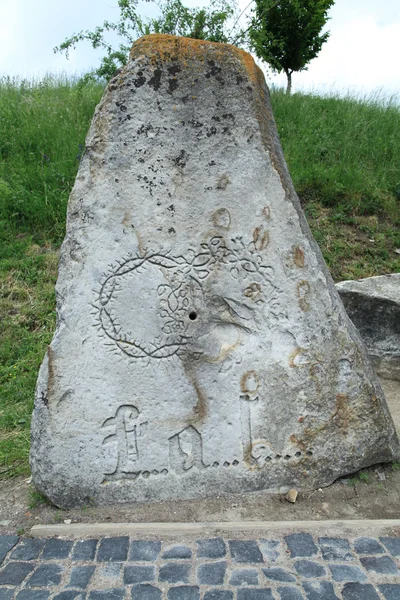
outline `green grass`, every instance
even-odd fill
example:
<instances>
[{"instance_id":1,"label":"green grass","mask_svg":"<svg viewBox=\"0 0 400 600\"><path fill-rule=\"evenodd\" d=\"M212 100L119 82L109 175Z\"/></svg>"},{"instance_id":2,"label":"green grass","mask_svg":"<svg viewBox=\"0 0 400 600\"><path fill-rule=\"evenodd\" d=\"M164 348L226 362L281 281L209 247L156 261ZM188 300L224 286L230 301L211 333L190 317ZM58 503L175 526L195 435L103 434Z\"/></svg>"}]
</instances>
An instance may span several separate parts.
<instances>
[{"instance_id":1,"label":"green grass","mask_svg":"<svg viewBox=\"0 0 400 600\"><path fill-rule=\"evenodd\" d=\"M39 366L55 327L55 308L54 285L56 276L58 249L63 237L67 200L74 181L86 134L94 109L102 94L102 84L92 84L82 87L67 78L48 77L39 82L0 80L0 442L0 478L28 473L29 429L35 384ZM335 279L364 277L400 270L400 256L394 252L400 245L400 110L393 105L381 105L376 102L351 99L325 98L300 94L288 97L280 91L272 91L272 102L286 158L312 230Z\"/></svg>"}]
</instances>

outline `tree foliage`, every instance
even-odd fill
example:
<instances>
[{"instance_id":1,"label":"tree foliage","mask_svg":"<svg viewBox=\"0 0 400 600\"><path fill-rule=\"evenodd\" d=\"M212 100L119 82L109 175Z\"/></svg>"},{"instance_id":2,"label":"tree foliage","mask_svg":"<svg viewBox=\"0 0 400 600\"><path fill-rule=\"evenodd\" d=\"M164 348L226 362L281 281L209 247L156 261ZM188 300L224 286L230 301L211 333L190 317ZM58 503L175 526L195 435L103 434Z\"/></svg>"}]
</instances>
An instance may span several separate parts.
<instances>
[{"instance_id":1,"label":"tree foliage","mask_svg":"<svg viewBox=\"0 0 400 600\"><path fill-rule=\"evenodd\" d=\"M75 48L78 43L88 41L94 49L101 49L105 52L99 67L89 77L94 75L108 79L114 74L117 69L126 64L129 51L134 41L143 35L154 33L168 34L225 43L239 43L244 40L244 33L238 28L238 18L232 27L228 27L237 15L237 10L235 0L212 0L207 8L188 8L184 6L181 0L147 0L157 6L159 12L158 16L154 18L140 16L138 9L138 0L118 0L120 15L117 22L104 21L102 25L98 26L92 31L81 31L64 40L64 42L53 51L64 53L68 59L70 50ZM109 40L110 36L114 38L116 33L120 41L117 49Z\"/></svg>"},{"instance_id":2,"label":"tree foliage","mask_svg":"<svg viewBox=\"0 0 400 600\"><path fill-rule=\"evenodd\" d=\"M317 56L329 36L329 32L320 34L322 29L328 20L327 12L334 3L334 0L255 0L255 7L249 30L249 36L251 45L258 57L268 63L277 72L285 71L288 82L287 93L291 92L291 73L306 69L309 62Z\"/></svg>"}]
</instances>

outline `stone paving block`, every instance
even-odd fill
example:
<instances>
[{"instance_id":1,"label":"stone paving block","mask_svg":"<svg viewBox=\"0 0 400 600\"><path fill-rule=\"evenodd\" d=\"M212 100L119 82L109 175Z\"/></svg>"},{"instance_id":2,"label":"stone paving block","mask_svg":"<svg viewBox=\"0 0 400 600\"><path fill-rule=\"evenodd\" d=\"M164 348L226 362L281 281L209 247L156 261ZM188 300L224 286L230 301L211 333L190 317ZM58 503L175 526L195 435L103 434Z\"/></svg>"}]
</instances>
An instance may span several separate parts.
<instances>
[{"instance_id":1,"label":"stone paving block","mask_svg":"<svg viewBox=\"0 0 400 600\"><path fill-rule=\"evenodd\" d=\"M391 584L387 583L389 584L384 584L378 585L379 592L380 591L383 595L385 599L386 600L399 600L400 598L400 584L398 583L393 583Z\"/></svg>"},{"instance_id":2,"label":"stone paving block","mask_svg":"<svg viewBox=\"0 0 400 600\"><path fill-rule=\"evenodd\" d=\"M1 564L7 554L17 543L19 539L18 536L10 535L0 535L0 564Z\"/></svg>"},{"instance_id":3,"label":"stone paving block","mask_svg":"<svg viewBox=\"0 0 400 600\"><path fill-rule=\"evenodd\" d=\"M292 557L310 557L318 553L318 549L311 535L307 533L295 533L284 537L290 551Z\"/></svg>"},{"instance_id":4,"label":"stone paving block","mask_svg":"<svg viewBox=\"0 0 400 600\"><path fill-rule=\"evenodd\" d=\"M259 545L260 549L264 557L265 562L275 562L279 559L281 555L280 551L281 547L281 544L279 540L259 539Z\"/></svg>"},{"instance_id":5,"label":"stone paving block","mask_svg":"<svg viewBox=\"0 0 400 600\"><path fill-rule=\"evenodd\" d=\"M398 574L398 570L396 565L394 561L388 556L383 556L375 557L369 556L360 558L360 561L365 569L380 574Z\"/></svg>"},{"instance_id":6,"label":"stone paving block","mask_svg":"<svg viewBox=\"0 0 400 600\"><path fill-rule=\"evenodd\" d=\"M86 589L95 570L95 565L89 565L87 566L79 566L73 567L70 575L70 579L67 587L76 588L82 589L82 590Z\"/></svg>"},{"instance_id":7,"label":"stone paving block","mask_svg":"<svg viewBox=\"0 0 400 600\"><path fill-rule=\"evenodd\" d=\"M155 582L155 567L152 565L129 565L124 568L124 585L137 584L142 583Z\"/></svg>"},{"instance_id":8,"label":"stone paving block","mask_svg":"<svg viewBox=\"0 0 400 600\"><path fill-rule=\"evenodd\" d=\"M229 582L229 584L234 586L251 585L258 585L258 571L255 569L237 569L232 571Z\"/></svg>"},{"instance_id":9,"label":"stone paving block","mask_svg":"<svg viewBox=\"0 0 400 600\"><path fill-rule=\"evenodd\" d=\"M56 586L60 584L61 580L61 576L65 569L60 565L51 563L49 564L43 564L39 565L37 569L31 576L27 582L25 587L45 587Z\"/></svg>"},{"instance_id":10,"label":"stone paving block","mask_svg":"<svg viewBox=\"0 0 400 600\"><path fill-rule=\"evenodd\" d=\"M161 590L157 587L149 584L139 584L133 586L131 590L131 598L134 600L160 600L162 594Z\"/></svg>"},{"instance_id":11,"label":"stone paving block","mask_svg":"<svg viewBox=\"0 0 400 600\"><path fill-rule=\"evenodd\" d=\"M27 576L31 573L34 568L34 564L23 562L9 562L0 572L0 585L8 585L17 586L21 584Z\"/></svg>"},{"instance_id":12,"label":"stone paving block","mask_svg":"<svg viewBox=\"0 0 400 600\"><path fill-rule=\"evenodd\" d=\"M42 560L62 559L66 559L69 555L73 545L73 541L54 538L50 538L45 544L41 557Z\"/></svg>"},{"instance_id":13,"label":"stone paving block","mask_svg":"<svg viewBox=\"0 0 400 600\"><path fill-rule=\"evenodd\" d=\"M182 545L177 545L170 548L166 549L162 555L162 559L190 559L192 556L192 551L190 547Z\"/></svg>"},{"instance_id":14,"label":"stone paving block","mask_svg":"<svg viewBox=\"0 0 400 600\"><path fill-rule=\"evenodd\" d=\"M16 560L20 560L27 561L34 560L38 558L43 548L46 541L45 539L38 539L26 538L21 540L19 544L15 547L10 556L11 559Z\"/></svg>"},{"instance_id":15,"label":"stone paving block","mask_svg":"<svg viewBox=\"0 0 400 600\"><path fill-rule=\"evenodd\" d=\"M340 582L364 582L368 579L366 575L358 566L350 565L330 564L329 567L331 571L333 579Z\"/></svg>"},{"instance_id":16,"label":"stone paving block","mask_svg":"<svg viewBox=\"0 0 400 600\"><path fill-rule=\"evenodd\" d=\"M219 589L213 589L205 592L203 599L204 600L233 600L233 592L229 590Z\"/></svg>"},{"instance_id":17,"label":"stone paving block","mask_svg":"<svg viewBox=\"0 0 400 600\"><path fill-rule=\"evenodd\" d=\"M263 556L260 550L258 545L255 541L251 540L230 540L229 545L233 561L243 563L263 563L264 561Z\"/></svg>"},{"instance_id":18,"label":"stone paving block","mask_svg":"<svg viewBox=\"0 0 400 600\"><path fill-rule=\"evenodd\" d=\"M161 550L161 542L159 541L133 540L131 544L130 549L129 556L129 560L134 561L156 561Z\"/></svg>"},{"instance_id":19,"label":"stone paving block","mask_svg":"<svg viewBox=\"0 0 400 600\"><path fill-rule=\"evenodd\" d=\"M322 577L326 575L326 569L320 564L313 561L307 560L299 560L294 563L294 567L299 575L303 577L310 578L317 578Z\"/></svg>"},{"instance_id":20,"label":"stone paving block","mask_svg":"<svg viewBox=\"0 0 400 600\"><path fill-rule=\"evenodd\" d=\"M97 554L97 561L103 562L112 561L118 562L119 561L124 561L127 559L129 544L129 537L114 537L110 538L104 538L100 540L100 542Z\"/></svg>"},{"instance_id":21,"label":"stone paving block","mask_svg":"<svg viewBox=\"0 0 400 600\"><path fill-rule=\"evenodd\" d=\"M273 567L275 568L263 568L262 570L264 574L267 578L275 581L284 582L296 582L296 577L291 573L287 570L283 568Z\"/></svg>"},{"instance_id":22,"label":"stone paving block","mask_svg":"<svg viewBox=\"0 0 400 600\"><path fill-rule=\"evenodd\" d=\"M376 555L383 554L387 551L383 547L376 539L372 538L365 537L361 537L354 540L354 545L355 551L359 554L367 554Z\"/></svg>"},{"instance_id":23,"label":"stone paving block","mask_svg":"<svg viewBox=\"0 0 400 600\"><path fill-rule=\"evenodd\" d=\"M17 594L16 599L17 600L46 600L50 597L50 592L45 590L39 590L23 589Z\"/></svg>"},{"instance_id":24,"label":"stone paving block","mask_svg":"<svg viewBox=\"0 0 400 600\"><path fill-rule=\"evenodd\" d=\"M86 598L86 593L81 591L75 590L66 590L61 592L53 597L53 600L85 600Z\"/></svg>"},{"instance_id":25,"label":"stone paving block","mask_svg":"<svg viewBox=\"0 0 400 600\"><path fill-rule=\"evenodd\" d=\"M245 588L238 588L237 593L237 600L274 600L271 589L269 588L249 588L243 587Z\"/></svg>"},{"instance_id":26,"label":"stone paving block","mask_svg":"<svg viewBox=\"0 0 400 600\"><path fill-rule=\"evenodd\" d=\"M374 588L372 584L366 584L351 582L344 585L342 592L343 600L380 600L378 595Z\"/></svg>"},{"instance_id":27,"label":"stone paving block","mask_svg":"<svg viewBox=\"0 0 400 600\"><path fill-rule=\"evenodd\" d=\"M168 600L199 600L200 596L199 586L177 586L169 589L167 594Z\"/></svg>"},{"instance_id":28,"label":"stone paving block","mask_svg":"<svg viewBox=\"0 0 400 600\"><path fill-rule=\"evenodd\" d=\"M222 561L218 562L215 562L203 564L198 566L197 573L198 583L206 585L219 585L224 583L224 581L227 565L226 561Z\"/></svg>"},{"instance_id":29,"label":"stone paving block","mask_svg":"<svg viewBox=\"0 0 400 600\"><path fill-rule=\"evenodd\" d=\"M117 588L106 590L94 590L90 592L89 596L89 600L124 600L126 597L125 589Z\"/></svg>"},{"instance_id":30,"label":"stone paving block","mask_svg":"<svg viewBox=\"0 0 400 600\"><path fill-rule=\"evenodd\" d=\"M321 537L318 541L321 548L323 558L326 560L335 560L350 561L354 560L348 540L340 538Z\"/></svg>"},{"instance_id":31,"label":"stone paving block","mask_svg":"<svg viewBox=\"0 0 400 600\"><path fill-rule=\"evenodd\" d=\"M190 564L174 563L168 563L160 567L159 572L159 581L162 581L172 583L188 583L191 566Z\"/></svg>"},{"instance_id":32,"label":"stone paving block","mask_svg":"<svg viewBox=\"0 0 400 600\"><path fill-rule=\"evenodd\" d=\"M86 540L80 540L76 542L72 552L71 560L76 561L92 561L95 557L97 545L99 540L95 539L88 539Z\"/></svg>"},{"instance_id":33,"label":"stone paving block","mask_svg":"<svg viewBox=\"0 0 400 600\"><path fill-rule=\"evenodd\" d=\"M386 537L381 537L380 540L388 550L391 555L395 557L399 557L400 555L400 538Z\"/></svg>"},{"instance_id":34,"label":"stone paving block","mask_svg":"<svg viewBox=\"0 0 400 600\"><path fill-rule=\"evenodd\" d=\"M280 587L278 588L278 592L280 596L280 600L304 600L304 597L302 593L299 588L292 586L287 586L285 587Z\"/></svg>"},{"instance_id":35,"label":"stone paving block","mask_svg":"<svg viewBox=\"0 0 400 600\"><path fill-rule=\"evenodd\" d=\"M98 566L96 572L96 581L99 577L106 579L109 587L119 587L119 583L121 576L122 564L118 562L112 562L104 564Z\"/></svg>"},{"instance_id":36,"label":"stone paving block","mask_svg":"<svg viewBox=\"0 0 400 600\"><path fill-rule=\"evenodd\" d=\"M15 590L11 588L4 588L0 587L0 600L12 600Z\"/></svg>"},{"instance_id":37,"label":"stone paving block","mask_svg":"<svg viewBox=\"0 0 400 600\"><path fill-rule=\"evenodd\" d=\"M336 594L333 586L331 582L325 581L316 581L314 582L308 581L302 583L306 596L307 600L341 600Z\"/></svg>"},{"instance_id":38,"label":"stone paving block","mask_svg":"<svg viewBox=\"0 0 400 600\"><path fill-rule=\"evenodd\" d=\"M209 539L197 540L197 556L200 558L210 558L208 559L217 558L222 558L226 556L226 544L222 538L213 538Z\"/></svg>"}]
</instances>

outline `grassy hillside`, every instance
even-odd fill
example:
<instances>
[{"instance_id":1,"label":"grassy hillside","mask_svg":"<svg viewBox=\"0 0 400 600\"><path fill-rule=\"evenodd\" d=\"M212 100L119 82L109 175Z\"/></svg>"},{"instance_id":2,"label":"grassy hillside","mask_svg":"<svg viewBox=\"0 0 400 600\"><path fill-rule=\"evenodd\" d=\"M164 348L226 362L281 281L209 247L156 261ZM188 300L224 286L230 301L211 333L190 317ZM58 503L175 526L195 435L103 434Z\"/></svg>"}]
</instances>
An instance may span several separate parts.
<instances>
[{"instance_id":1,"label":"grassy hillside","mask_svg":"<svg viewBox=\"0 0 400 600\"><path fill-rule=\"evenodd\" d=\"M67 199L77 171L86 133L95 107L102 95L102 86L93 84L82 88L71 80L48 78L38 83L0 81L0 441L0 478L28 472L29 428L35 382L39 366L54 329L54 284L56 276L58 249L63 237ZM335 279L363 277L400 270L400 256L394 251L400 248L400 114L399 108L353 99L322 98L299 94L287 98L280 90L272 93L273 106L284 150L294 182L312 229Z\"/></svg>"}]
</instances>

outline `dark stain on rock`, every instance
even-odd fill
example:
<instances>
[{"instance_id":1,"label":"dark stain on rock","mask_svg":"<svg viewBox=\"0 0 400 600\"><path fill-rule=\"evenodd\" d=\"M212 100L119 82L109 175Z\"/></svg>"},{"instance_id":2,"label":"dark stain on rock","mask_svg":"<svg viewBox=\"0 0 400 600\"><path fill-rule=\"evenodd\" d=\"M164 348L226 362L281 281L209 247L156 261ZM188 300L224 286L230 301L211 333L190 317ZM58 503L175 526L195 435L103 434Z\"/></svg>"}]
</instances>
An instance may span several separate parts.
<instances>
[{"instance_id":1,"label":"dark stain on rock","mask_svg":"<svg viewBox=\"0 0 400 600\"><path fill-rule=\"evenodd\" d=\"M173 66L172 66L167 69L169 74L175 77L180 71L181 73L181 68L179 65L175 65Z\"/></svg>"},{"instance_id":2,"label":"dark stain on rock","mask_svg":"<svg viewBox=\"0 0 400 600\"><path fill-rule=\"evenodd\" d=\"M160 88L161 84L162 71L158 68L156 68L153 74L153 77L148 81L148 85L154 89L156 91Z\"/></svg>"},{"instance_id":3,"label":"dark stain on rock","mask_svg":"<svg viewBox=\"0 0 400 600\"><path fill-rule=\"evenodd\" d=\"M212 127L208 129L207 134L206 132L207 137L211 137L211 136L216 134L217 132L217 131L216 127L212 126Z\"/></svg>"},{"instance_id":4,"label":"dark stain on rock","mask_svg":"<svg viewBox=\"0 0 400 600\"><path fill-rule=\"evenodd\" d=\"M175 165L176 165L183 168L186 164L189 157L189 156L183 148L180 152L180 153L176 158L172 159Z\"/></svg>"},{"instance_id":5,"label":"dark stain on rock","mask_svg":"<svg viewBox=\"0 0 400 600\"><path fill-rule=\"evenodd\" d=\"M171 95L175 89L176 90L178 87L179 86L178 81L176 78L172 78L168 80L168 84L169 88L168 90Z\"/></svg>"},{"instance_id":6,"label":"dark stain on rock","mask_svg":"<svg viewBox=\"0 0 400 600\"><path fill-rule=\"evenodd\" d=\"M146 79L143 75L143 72L141 71L138 72L138 77L135 79L133 79L133 83L136 88L138 88L142 86L146 83Z\"/></svg>"}]
</instances>

